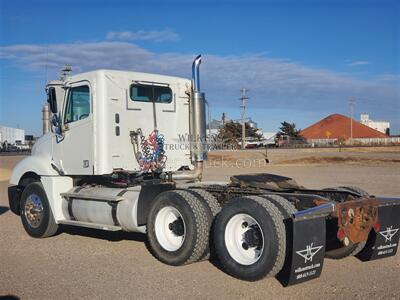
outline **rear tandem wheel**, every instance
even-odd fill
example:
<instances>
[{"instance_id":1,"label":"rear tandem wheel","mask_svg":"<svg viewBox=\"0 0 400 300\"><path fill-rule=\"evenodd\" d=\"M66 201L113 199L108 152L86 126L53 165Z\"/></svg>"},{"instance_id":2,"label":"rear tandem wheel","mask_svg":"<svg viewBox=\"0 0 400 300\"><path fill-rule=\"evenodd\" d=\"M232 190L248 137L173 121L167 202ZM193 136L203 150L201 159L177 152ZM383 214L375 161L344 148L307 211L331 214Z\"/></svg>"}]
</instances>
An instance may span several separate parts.
<instances>
[{"instance_id":1,"label":"rear tandem wheel","mask_svg":"<svg viewBox=\"0 0 400 300\"><path fill-rule=\"evenodd\" d=\"M271 202L259 196L246 196L232 199L229 203L225 205L217 217L215 223L214 237L215 249L223 270L232 276L244 280L253 281L261 279L267 276L275 276L282 268L284 263L286 251L286 233L282 215L279 209Z\"/></svg>"},{"instance_id":2,"label":"rear tandem wheel","mask_svg":"<svg viewBox=\"0 0 400 300\"><path fill-rule=\"evenodd\" d=\"M150 210L147 221L147 244L150 251L157 259L167 264L176 266L188 264L199 260L208 251L210 226L212 218L210 211L203 201L198 201L198 198L190 192L182 190L165 191L158 195L153 204Z\"/></svg>"},{"instance_id":3,"label":"rear tandem wheel","mask_svg":"<svg viewBox=\"0 0 400 300\"><path fill-rule=\"evenodd\" d=\"M350 256L354 256L361 252L364 248L366 244L366 240L362 242L358 243L351 243L351 241L349 245L342 245L342 246L335 249L330 250L326 250L325 257L332 259L342 259ZM356 186L339 186L341 187L334 188L332 189L348 191L350 192L359 194L360 197L370 197L369 193L362 189Z\"/></svg>"}]
</instances>

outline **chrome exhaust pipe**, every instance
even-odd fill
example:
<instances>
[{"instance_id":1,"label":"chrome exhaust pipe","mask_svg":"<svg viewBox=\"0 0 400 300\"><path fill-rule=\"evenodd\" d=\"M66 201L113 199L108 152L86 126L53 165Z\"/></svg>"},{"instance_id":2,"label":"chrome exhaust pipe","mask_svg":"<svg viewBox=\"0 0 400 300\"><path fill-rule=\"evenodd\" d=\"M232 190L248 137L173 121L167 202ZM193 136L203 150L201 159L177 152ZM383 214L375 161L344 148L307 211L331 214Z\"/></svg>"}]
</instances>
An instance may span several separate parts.
<instances>
[{"instance_id":1,"label":"chrome exhaust pipe","mask_svg":"<svg viewBox=\"0 0 400 300\"><path fill-rule=\"evenodd\" d=\"M190 115L190 124L191 146L191 155L193 163L201 162L207 159L207 150L205 146L206 138L206 105L205 94L200 91L200 74L199 69L201 62L201 55L198 55L193 62L192 67L192 75L193 87L191 100L190 107L191 114Z\"/></svg>"},{"instance_id":2,"label":"chrome exhaust pipe","mask_svg":"<svg viewBox=\"0 0 400 300\"><path fill-rule=\"evenodd\" d=\"M195 169L190 171L180 171L172 173L172 180L201 180L203 169L203 163L207 158L206 137L206 110L205 106L206 102L204 93L200 92L200 76L199 67L201 63L201 55L198 55L193 62L192 67L192 90L189 107L190 111L190 128L191 158L192 162L195 166Z\"/></svg>"},{"instance_id":3,"label":"chrome exhaust pipe","mask_svg":"<svg viewBox=\"0 0 400 300\"><path fill-rule=\"evenodd\" d=\"M193 62L192 67L192 73L193 87L193 91L196 92L200 92L200 74L199 69L201 62L201 55L198 55Z\"/></svg>"}]
</instances>

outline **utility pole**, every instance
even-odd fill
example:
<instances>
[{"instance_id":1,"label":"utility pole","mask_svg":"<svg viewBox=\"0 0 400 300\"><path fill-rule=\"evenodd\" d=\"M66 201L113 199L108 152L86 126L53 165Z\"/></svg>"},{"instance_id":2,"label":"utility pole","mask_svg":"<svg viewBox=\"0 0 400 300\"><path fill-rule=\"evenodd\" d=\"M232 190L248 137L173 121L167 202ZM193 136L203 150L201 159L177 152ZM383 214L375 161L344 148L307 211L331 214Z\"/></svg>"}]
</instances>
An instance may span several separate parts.
<instances>
[{"instance_id":1,"label":"utility pole","mask_svg":"<svg viewBox=\"0 0 400 300\"><path fill-rule=\"evenodd\" d=\"M356 101L355 97L350 97L348 101L350 110L350 143L353 144L353 114L354 108Z\"/></svg>"},{"instance_id":2,"label":"utility pole","mask_svg":"<svg viewBox=\"0 0 400 300\"><path fill-rule=\"evenodd\" d=\"M246 105L249 98L248 96L247 98L246 92L249 91L245 88L242 88L241 91L241 96L240 101L241 99L241 106L240 104L241 109L242 127L242 137L241 148L242 150L245 149L245 123Z\"/></svg>"}]
</instances>

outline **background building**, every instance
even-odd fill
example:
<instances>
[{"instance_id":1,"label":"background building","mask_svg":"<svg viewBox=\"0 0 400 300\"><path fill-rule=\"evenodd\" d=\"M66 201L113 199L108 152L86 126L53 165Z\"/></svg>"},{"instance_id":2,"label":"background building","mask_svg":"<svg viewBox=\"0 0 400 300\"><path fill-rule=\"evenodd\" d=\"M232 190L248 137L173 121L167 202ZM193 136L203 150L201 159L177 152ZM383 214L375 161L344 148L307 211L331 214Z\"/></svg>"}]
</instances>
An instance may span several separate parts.
<instances>
[{"instance_id":1,"label":"background building","mask_svg":"<svg viewBox=\"0 0 400 300\"><path fill-rule=\"evenodd\" d=\"M25 144L25 131L22 129L9 127L3 126L0 125L0 143L2 143L6 142L13 145Z\"/></svg>"},{"instance_id":2,"label":"background building","mask_svg":"<svg viewBox=\"0 0 400 300\"><path fill-rule=\"evenodd\" d=\"M362 124L381 132L387 135L390 135L390 123L386 121L374 121L370 119L368 114L361 114L360 119Z\"/></svg>"}]
</instances>

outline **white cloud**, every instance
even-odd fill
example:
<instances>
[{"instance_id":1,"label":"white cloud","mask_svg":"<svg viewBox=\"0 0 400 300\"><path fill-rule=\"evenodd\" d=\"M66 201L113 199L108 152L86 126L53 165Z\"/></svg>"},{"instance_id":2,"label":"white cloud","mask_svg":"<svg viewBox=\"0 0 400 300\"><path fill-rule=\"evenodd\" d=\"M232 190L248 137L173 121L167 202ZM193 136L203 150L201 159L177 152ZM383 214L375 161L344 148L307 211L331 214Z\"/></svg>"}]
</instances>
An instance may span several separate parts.
<instances>
[{"instance_id":1,"label":"white cloud","mask_svg":"<svg viewBox=\"0 0 400 300\"><path fill-rule=\"evenodd\" d=\"M400 82L400 74L389 74L385 73L387 74L382 74L377 77L377 81L378 80L386 82L395 82L396 82L396 80L398 85Z\"/></svg>"},{"instance_id":2,"label":"white cloud","mask_svg":"<svg viewBox=\"0 0 400 300\"><path fill-rule=\"evenodd\" d=\"M176 41L180 38L177 33L170 29L165 29L163 30L152 30L148 31L144 30L132 31L121 31L115 32L115 31L107 33L107 39L110 40L131 41L135 41L139 40L148 41L160 42L165 41Z\"/></svg>"},{"instance_id":3,"label":"white cloud","mask_svg":"<svg viewBox=\"0 0 400 300\"><path fill-rule=\"evenodd\" d=\"M379 80L358 80L347 75L327 70L312 68L295 62L270 58L264 55L254 54L225 56L204 54L204 60L201 73L202 87L207 93L209 99L212 104L220 106L227 106L238 105L239 90L242 86L250 89L251 107L267 108L295 109L299 111L327 111L334 112L347 107L347 98L351 96L370 100L359 100L358 105L361 109L367 111L377 110L386 111L391 114L399 113L399 87L395 84ZM107 41L103 42L86 42L48 45L49 47L32 44L4 46L0 47L0 59L5 59L13 61L22 66L43 72L47 63L48 69L56 76L58 70L65 64L71 64L75 73L90 70L101 68L119 69L167 74L178 76L190 77L192 60L196 54L165 53L160 54L147 50L132 43L120 41Z\"/></svg>"},{"instance_id":4,"label":"white cloud","mask_svg":"<svg viewBox=\"0 0 400 300\"><path fill-rule=\"evenodd\" d=\"M357 60L355 61L351 61L346 64L348 66L358 66L367 65L371 64L371 62L363 60Z\"/></svg>"}]
</instances>

